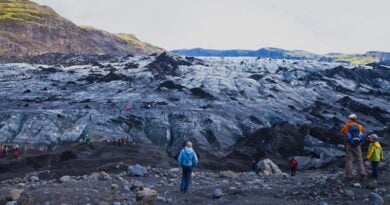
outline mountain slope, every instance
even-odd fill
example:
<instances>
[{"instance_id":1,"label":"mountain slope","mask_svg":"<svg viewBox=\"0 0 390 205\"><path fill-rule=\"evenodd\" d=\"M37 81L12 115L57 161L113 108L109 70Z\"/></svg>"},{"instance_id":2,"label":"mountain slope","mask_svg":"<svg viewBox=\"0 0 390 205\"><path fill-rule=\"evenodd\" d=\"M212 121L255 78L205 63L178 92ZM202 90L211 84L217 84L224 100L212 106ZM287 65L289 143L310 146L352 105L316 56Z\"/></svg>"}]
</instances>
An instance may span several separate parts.
<instances>
[{"instance_id":1,"label":"mountain slope","mask_svg":"<svg viewBox=\"0 0 390 205\"><path fill-rule=\"evenodd\" d=\"M190 49L175 50L171 51L176 54L189 56L216 57L251 57L270 58L279 59L302 60L316 60L332 62L344 62L354 64L359 64L363 65L376 62L383 62L387 63L390 62L390 53L373 51L362 54L351 54L335 53L331 53L324 55L320 55L301 50L287 50L275 48L263 48L256 50L241 50L237 49L225 50L217 50L198 48Z\"/></svg>"},{"instance_id":2,"label":"mountain slope","mask_svg":"<svg viewBox=\"0 0 390 205\"><path fill-rule=\"evenodd\" d=\"M135 55L142 54L149 54L163 51L161 49L146 43L142 42L135 38L131 42L117 35L88 27L80 27L59 15L53 10L45 6L41 6L33 2L26 0L2 0L0 3L0 55L5 56L14 56L37 55L45 53L72 53L93 54L100 53L116 55L124 55L131 54Z\"/></svg>"}]
</instances>

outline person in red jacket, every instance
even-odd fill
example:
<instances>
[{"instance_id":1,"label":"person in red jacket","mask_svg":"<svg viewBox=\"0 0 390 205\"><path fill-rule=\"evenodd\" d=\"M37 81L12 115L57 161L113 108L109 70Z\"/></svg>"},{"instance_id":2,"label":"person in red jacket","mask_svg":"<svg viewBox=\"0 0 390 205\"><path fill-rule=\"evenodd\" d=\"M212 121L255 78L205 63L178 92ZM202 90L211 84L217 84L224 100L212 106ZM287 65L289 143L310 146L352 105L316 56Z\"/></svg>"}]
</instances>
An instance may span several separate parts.
<instances>
[{"instance_id":1,"label":"person in red jacket","mask_svg":"<svg viewBox=\"0 0 390 205\"><path fill-rule=\"evenodd\" d=\"M290 160L291 175L291 176L295 176L296 175L296 171L298 164L294 157L293 156L291 162Z\"/></svg>"},{"instance_id":2,"label":"person in red jacket","mask_svg":"<svg viewBox=\"0 0 390 205\"><path fill-rule=\"evenodd\" d=\"M3 147L5 146L3 145L1 146L0 147L0 158L3 158L5 156Z\"/></svg>"},{"instance_id":3,"label":"person in red jacket","mask_svg":"<svg viewBox=\"0 0 390 205\"><path fill-rule=\"evenodd\" d=\"M17 145L15 145L13 149L13 153L12 153L15 158L18 159L19 159L19 154L20 156L19 150L19 146Z\"/></svg>"}]
</instances>

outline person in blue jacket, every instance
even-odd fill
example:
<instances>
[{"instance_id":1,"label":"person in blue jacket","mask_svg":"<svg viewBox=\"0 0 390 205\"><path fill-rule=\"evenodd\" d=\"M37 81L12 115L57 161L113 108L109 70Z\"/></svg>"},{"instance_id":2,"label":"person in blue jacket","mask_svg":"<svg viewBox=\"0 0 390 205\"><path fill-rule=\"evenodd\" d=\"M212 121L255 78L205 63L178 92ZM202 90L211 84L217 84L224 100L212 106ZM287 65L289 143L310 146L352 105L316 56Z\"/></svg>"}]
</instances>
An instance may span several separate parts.
<instances>
[{"instance_id":1,"label":"person in blue jacket","mask_svg":"<svg viewBox=\"0 0 390 205\"><path fill-rule=\"evenodd\" d=\"M184 193L188 191L189 186L191 178L192 172L193 167L197 166L198 162L198 158L195 152L192 147L192 143L190 142L191 141L187 142L186 147L182 149L178 157L178 163L182 168L182 180L180 186L180 190Z\"/></svg>"}]
</instances>

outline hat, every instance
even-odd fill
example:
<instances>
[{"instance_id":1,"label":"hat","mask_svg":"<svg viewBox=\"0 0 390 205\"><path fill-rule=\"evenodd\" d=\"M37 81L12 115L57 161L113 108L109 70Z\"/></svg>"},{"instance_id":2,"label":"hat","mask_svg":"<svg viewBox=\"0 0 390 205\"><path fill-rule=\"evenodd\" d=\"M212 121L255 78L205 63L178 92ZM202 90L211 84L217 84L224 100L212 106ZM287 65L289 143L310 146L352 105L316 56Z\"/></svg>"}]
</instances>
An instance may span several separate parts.
<instances>
[{"instance_id":1,"label":"hat","mask_svg":"<svg viewBox=\"0 0 390 205\"><path fill-rule=\"evenodd\" d=\"M376 134L372 134L367 137L371 140L378 140L378 136Z\"/></svg>"},{"instance_id":2,"label":"hat","mask_svg":"<svg viewBox=\"0 0 390 205\"><path fill-rule=\"evenodd\" d=\"M188 147L192 147L192 142L188 141L186 145Z\"/></svg>"},{"instance_id":3,"label":"hat","mask_svg":"<svg viewBox=\"0 0 390 205\"><path fill-rule=\"evenodd\" d=\"M357 115L355 114L350 114L349 117L349 119L357 120Z\"/></svg>"}]
</instances>

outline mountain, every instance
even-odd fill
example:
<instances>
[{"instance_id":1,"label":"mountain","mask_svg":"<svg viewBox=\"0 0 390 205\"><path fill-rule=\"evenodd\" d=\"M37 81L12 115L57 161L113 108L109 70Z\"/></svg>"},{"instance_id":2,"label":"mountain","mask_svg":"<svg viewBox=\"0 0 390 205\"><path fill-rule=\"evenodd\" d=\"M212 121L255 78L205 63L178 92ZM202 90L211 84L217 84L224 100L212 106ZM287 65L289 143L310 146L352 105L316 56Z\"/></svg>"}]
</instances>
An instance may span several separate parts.
<instances>
[{"instance_id":1,"label":"mountain","mask_svg":"<svg viewBox=\"0 0 390 205\"><path fill-rule=\"evenodd\" d=\"M131 54L135 55L142 54L149 54L157 52L162 52L162 49L141 41L137 39L134 35L124 34L117 35L90 27L86 27L78 26L57 14L55 11L48 7L39 5L29 0L2 0L0 3L0 56L18 56L37 55L47 53L69 53L92 54L103 53L101 54L124 55Z\"/></svg>"},{"instance_id":2,"label":"mountain","mask_svg":"<svg viewBox=\"0 0 390 205\"><path fill-rule=\"evenodd\" d=\"M377 62L390 63L390 53L374 51L371 51L364 54L351 54L335 53L331 53L324 55L320 55L301 50L287 50L276 48L262 48L258 50L241 50L237 49L225 50L217 50L199 48L189 49L176 50L170 51L176 54L188 56L217 57L251 57L270 58L279 59L302 60L315 60L333 62L343 62L353 64L367 64Z\"/></svg>"}]
</instances>

